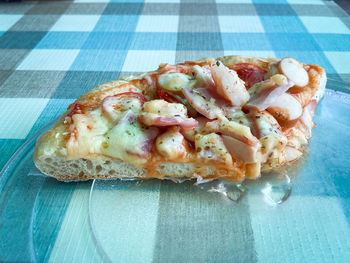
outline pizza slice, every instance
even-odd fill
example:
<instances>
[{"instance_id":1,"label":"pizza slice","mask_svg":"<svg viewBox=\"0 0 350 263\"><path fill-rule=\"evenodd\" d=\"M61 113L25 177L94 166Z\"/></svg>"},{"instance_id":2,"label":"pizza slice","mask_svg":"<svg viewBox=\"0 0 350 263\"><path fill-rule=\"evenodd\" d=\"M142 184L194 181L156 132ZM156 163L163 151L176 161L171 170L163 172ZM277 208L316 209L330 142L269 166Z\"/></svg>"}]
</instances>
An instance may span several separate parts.
<instances>
[{"instance_id":1,"label":"pizza slice","mask_svg":"<svg viewBox=\"0 0 350 263\"><path fill-rule=\"evenodd\" d=\"M315 107L323 95L326 82L326 75L324 69L316 65L308 65L289 57L281 59L269 58L253 58L238 56L225 56L217 59L209 58L193 62L189 61L175 65L161 64L157 70L102 84L76 100L59 119L55 125L38 139L34 156L35 165L45 174L61 180L78 180L116 178L219 178L239 182L247 178L258 178L262 172L276 171L300 158L311 135L311 130L314 125L312 119Z\"/></svg>"}]
</instances>

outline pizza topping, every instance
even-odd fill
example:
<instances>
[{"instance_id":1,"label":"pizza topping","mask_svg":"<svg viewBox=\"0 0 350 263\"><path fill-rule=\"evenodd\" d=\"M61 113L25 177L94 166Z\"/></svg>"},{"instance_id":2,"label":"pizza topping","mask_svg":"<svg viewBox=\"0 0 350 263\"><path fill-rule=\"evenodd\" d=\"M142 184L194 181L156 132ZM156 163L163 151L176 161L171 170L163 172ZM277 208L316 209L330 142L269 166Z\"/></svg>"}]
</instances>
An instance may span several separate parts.
<instances>
[{"instance_id":1,"label":"pizza topping","mask_svg":"<svg viewBox=\"0 0 350 263\"><path fill-rule=\"evenodd\" d=\"M163 74L159 75L158 79L158 83L160 87L166 90L170 91L177 92L181 91L184 87L189 86L192 79L191 76L181 73L165 73L167 74Z\"/></svg>"},{"instance_id":2,"label":"pizza topping","mask_svg":"<svg viewBox=\"0 0 350 263\"><path fill-rule=\"evenodd\" d=\"M279 71L283 74L289 79L295 83L295 85L303 87L307 85L309 82L309 77L307 71L304 69L303 64L294 59L295 58L286 57L281 60L278 65Z\"/></svg>"},{"instance_id":3,"label":"pizza topping","mask_svg":"<svg viewBox=\"0 0 350 263\"><path fill-rule=\"evenodd\" d=\"M206 117L210 119L214 119L222 116L226 116L240 109L239 107L231 106L228 102L224 100L213 91L207 88L195 88L197 89L184 88L183 93L190 104L195 109L200 113Z\"/></svg>"},{"instance_id":4,"label":"pizza topping","mask_svg":"<svg viewBox=\"0 0 350 263\"><path fill-rule=\"evenodd\" d=\"M278 66L279 62L274 62L269 65L268 70L266 74L264 80L265 78L265 80L270 78L274 75L279 74L281 74L278 68Z\"/></svg>"},{"instance_id":5,"label":"pizza topping","mask_svg":"<svg viewBox=\"0 0 350 263\"><path fill-rule=\"evenodd\" d=\"M153 145L154 140L159 132L157 128L153 127L149 128L143 128L137 120L137 116L129 109L120 120L118 124L105 134L106 142L105 147L103 147L103 153L115 158L135 164L144 163L149 155L151 149Z\"/></svg>"},{"instance_id":6,"label":"pizza topping","mask_svg":"<svg viewBox=\"0 0 350 263\"><path fill-rule=\"evenodd\" d=\"M189 116L194 117L198 116L197 115L197 111L191 106L187 100L179 95L164 91L162 89L158 89L158 91L157 92L159 97L164 100L171 103L182 103L187 108Z\"/></svg>"},{"instance_id":7,"label":"pizza topping","mask_svg":"<svg viewBox=\"0 0 350 263\"><path fill-rule=\"evenodd\" d=\"M185 106L179 103L169 103L163 100L151 100L153 101L145 102L143 112L145 113L149 113L161 115L163 117L187 117L186 114L187 114L187 110Z\"/></svg>"},{"instance_id":8,"label":"pizza topping","mask_svg":"<svg viewBox=\"0 0 350 263\"><path fill-rule=\"evenodd\" d=\"M171 65L166 63L161 63L158 68L158 72L159 74L170 73L176 73L174 72L180 73L189 74L190 70L191 72L191 67L190 65L182 64Z\"/></svg>"},{"instance_id":9,"label":"pizza topping","mask_svg":"<svg viewBox=\"0 0 350 263\"><path fill-rule=\"evenodd\" d=\"M237 106L232 106L230 103L223 99L217 94L212 90L211 90L208 88L199 88L195 89L195 92L201 95L205 100L210 102L218 107L223 112L216 116L219 117L223 115L227 116L227 115L235 112L241 108Z\"/></svg>"},{"instance_id":10,"label":"pizza topping","mask_svg":"<svg viewBox=\"0 0 350 263\"><path fill-rule=\"evenodd\" d=\"M197 134L195 137L195 149L199 158L201 158L205 160L213 160L226 163L227 164L232 164L232 158L230 154L228 152L225 145L224 144L222 139L221 136L215 133L211 133L206 135Z\"/></svg>"},{"instance_id":11,"label":"pizza topping","mask_svg":"<svg viewBox=\"0 0 350 263\"><path fill-rule=\"evenodd\" d=\"M261 163L265 163L268 159L273 158L272 152L276 149L280 151L284 148L288 141L286 137L283 133L280 126L274 117L266 111L262 112L252 112L248 114L248 115L252 122L252 132L259 140L261 144L261 148L260 149L261 155L260 159Z\"/></svg>"},{"instance_id":12,"label":"pizza topping","mask_svg":"<svg viewBox=\"0 0 350 263\"><path fill-rule=\"evenodd\" d=\"M227 149L232 156L241 160L242 160L247 163L253 163L258 161L258 151L260 147L260 145L256 143L255 145L249 145L233 137L225 135L221 135L224 143L227 148Z\"/></svg>"},{"instance_id":13,"label":"pizza topping","mask_svg":"<svg viewBox=\"0 0 350 263\"><path fill-rule=\"evenodd\" d=\"M125 92L127 93L122 93L111 96L104 98L101 104L102 113L111 121L118 121L123 115L125 111L130 110L136 113L141 111L142 106L146 100L146 99L142 94L133 92Z\"/></svg>"},{"instance_id":14,"label":"pizza topping","mask_svg":"<svg viewBox=\"0 0 350 263\"><path fill-rule=\"evenodd\" d=\"M215 104L215 99L207 100L205 96L204 95L200 93L200 90L188 88L184 88L182 91L185 97L191 106L198 112L204 116L209 119L214 119L218 117L219 116L224 115L223 111Z\"/></svg>"},{"instance_id":15,"label":"pizza topping","mask_svg":"<svg viewBox=\"0 0 350 263\"><path fill-rule=\"evenodd\" d=\"M181 127L182 129L187 130L195 128L197 126L197 122L196 120L192 118L172 117L164 117L158 116L155 114L144 114L140 116L143 123L149 126L156 126L160 127L173 126L177 125Z\"/></svg>"},{"instance_id":16,"label":"pizza topping","mask_svg":"<svg viewBox=\"0 0 350 263\"><path fill-rule=\"evenodd\" d=\"M246 164L246 174L247 178L252 179L257 179L261 174L261 164L260 162L256 162L254 163L250 163Z\"/></svg>"},{"instance_id":17,"label":"pizza topping","mask_svg":"<svg viewBox=\"0 0 350 263\"><path fill-rule=\"evenodd\" d=\"M198 65L194 65L192 68L192 75L195 77L196 81L196 86L199 87L209 87L213 89L215 89L215 85L214 81L212 77L211 70L209 66L205 66L201 67Z\"/></svg>"},{"instance_id":18,"label":"pizza topping","mask_svg":"<svg viewBox=\"0 0 350 263\"><path fill-rule=\"evenodd\" d=\"M187 111L186 107L182 104L178 103L169 103L163 100L153 100L144 104L144 110L140 116L141 122L148 126L171 126L178 125L182 128L186 130L187 129L191 129L196 127L198 123L195 119L187 117Z\"/></svg>"},{"instance_id":19,"label":"pizza topping","mask_svg":"<svg viewBox=\"0 0 350 263\"><path fill-rule=\"evenodd\" d=\"M171 129L157 137L156 143L156 147L159 153L163 156L168 160L174 160L185 157L186 153L187 153L187 149L186 145L187 143L183 135L177 130L179 129Z\"/></svg>"},{"instance_id":20,"label":"pizza topping","mask_svg":"<svg viewBox=\"0 0 350 263\"><path fill-rule=\"evenodd\" d=\"M301 128L306 136L306 138L310 138L311 136L311 130L314 125L313 120L312 122L312 117L314 113L314 110L317 104L318 103L314 100L312 100L303 110L302 116L301 116L300 120L302 127Z\"/></svg>"},{"instance_id":21,"label":"pizza topping","mask_svg":"<svg viewBox=\"0 0 350 263\"><path fill-rule=\"evenodd\" d=\"M229 69L224 65L218 61L211 66L212 75L216 86L216 92L225 99L229 101L232 106L241 106L245 104L249 99L249 94L244 86L244 82L240 79L235 71Z\"/></svg>"},{"instance_id":22,"label":"pizza topping","mask_svg":"<svg viewBox=\"0 0 350 263\"><path fill-rule=\"evenodd\" d=\"M230 154L234 157L238 159L242 160L247 163L252 163L257 161L257 154L260 147L260 143L256 137L251 134L250 128L237 122L227 120L226 118L222 118L219 120L213 121L206 123L206 130L222 134L222 138L225 145Z\"/></svg>"},{"instance_id":23,"label":"pizza topping","mask_svg":"<svg viewBox=\"0 0 350 263\"><path fill-rule=\"evenodd\" d=\"M277 134L282 133L281 128L279 124L273 116L268 112L267 111L259 112L258 112L253 111L248 114L248 117L251 121L251 130L253 135L259 139L269 134Z\"/></svg>"},{"instance_id":24,"label":"pizza topping","mask_svg":"<svg viewBox=\"0 0 350 263\"><path fill-rule=\"evenodd\" d=\"M284 76L279 74L273 76L268 80L261 82L257 83L249 90L251 97L245 107L252 108L262 111L266 109L291 87L295 84L290 81Z\"/></svg>"},{"instance_id":25,"label":"pizza topping","mask_svg":"<svg viewBox=\"0 0 350 263\"><path fill-rule=\"evenodd\" d=\"M178 96L172 94L168 92L161 90L163 89L158 89L157 93L160 98L168 102L173 103L179 103L180 101L178 97Z\"/></svg>"},{"instance_id":26,"label":"pizza topping","mask_svg":"<svg viewBox=\"0 0 350 263\"><path fill-rule=\"evenodd\" d=\"M206 128L211 131L218 132L224 135L232 137L244 143L245 144L252 146L256 145L258 143L258 139L254 136L252 134L249 127L246 126L238 123L237 122L229 121L226 119L220 119L222 120L218 120L206 123Z\"/></svg>"},{"instance_id":27,"label":"pizza topping","mask_svg":"<svg viewBox=\"0 0 350 263\"><path fill-rule=\"evenodd\" d=\"M91 111L84 114L75 113L72 117L72 121L70 125L68 130L67 153L67 159L72 160L70 159L84 158L89 155L95 153L100 153L101 146L104 141L104 134L108 131L109 127L109 122L105 118L101 118L101 112L100 108L95 110Z\"/></svg>"},{"instance_id":28,"label":"pizza topping","mask_svg":"<svg viewBox=\"0 0 350 263\"><path fill-rule=\"evenodd\" d=\"M228 120L241 124L248 127L251 127L251 121L242 110L237 110L235 111L230 113L226 116Z\"/></svg>"},{"instance_id":29,"label":"pizza topping","mask_svg":"<svg viewBox=\"0 0 350 263\"><path fill-rule=\"evenodd\" d=\"M151 128L142 129L144 138L144 140L134 147L129 149L125 149L127 154L136 156L140 158L148 158L151 150L153 146L155 139L159 133L158 129L154 127L149 127Z\"/></svg>"},{"instance_id":30,"label":"pizza topping","mask_svg":"<svg viewBox=\"0 0 350 263\"><path fill-rule=\"evenodd\" d=\"M296 160L300 158L302 154L302 151L294 147L287 145L284 149L284 153L283 155L285 159L284 162L291 162Z\"/></svg>"},{"instance_id":31,"label":"pizza topping","mask_svg":"<svg viewBox=\"0 0 350 263\"><path fill-rule=\"evenodd\" d=\"M210 133L206 127L206 124L211 121L210 120L204 117L197 117L196 120L198 122L198 126L196 128L187 130L181 130L181 132L188 141L194 142L195 140L195 135L198 134L205 134Z\"/></svg>"},{"instance_id":32,"label":"pizza topping","mask_svg":"<svg viewBox=\"0 0 350 263\"><path fill-rule=\"evenodd\" d=\"M303 110L301 105L299 101L291 95L287 93L285 93L280 96L279 96L277 100L272 103L267 110L268 111L279 121L282 126L285 122L298 119L301 115Z\"/></svg>"},{"instance_id":33,"label":"pizza topping","mask_svg":"<svg viewBox=\"0 0 350 263\"><path fill-rule=\"evenodd\" d=\"M305 129L305 128L301 122L298 122L295 126L287 130L285 133L288 139L288 145L292 146L296 148L301 148L302 146L307 144L308 136L308 129Z\"/></svg>"},{"instance_id":34,"label":"pizza topping","mask_svg":"<svg viewBox=\"0 0 350 263\"><path fill-rule=\"evenodd\" d=\"M254 85L256 83L263 81L266 73L266 71L260 67L253 64L245 63L237 63L239 64L235 64L228 68L235 70L237 73L240 79L242 79L245 83L246 88L248 89Z\"/></svg>"}]
</instances>

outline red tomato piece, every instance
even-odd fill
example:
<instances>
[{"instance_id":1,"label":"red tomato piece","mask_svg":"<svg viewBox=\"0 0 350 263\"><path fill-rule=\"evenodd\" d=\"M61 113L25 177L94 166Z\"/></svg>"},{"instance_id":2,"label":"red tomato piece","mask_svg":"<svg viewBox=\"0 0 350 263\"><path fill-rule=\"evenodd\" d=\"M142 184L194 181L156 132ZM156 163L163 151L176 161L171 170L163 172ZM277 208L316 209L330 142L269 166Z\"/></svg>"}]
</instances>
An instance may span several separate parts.
<instances>
[{"instance_id":1,"label":"red tomato piece","mask_svg":"<svg viewBox=\"0 0 350 263\"><path fill-rule=\"evenodd\" d=\"M263 81L266 73L266 71L258 66L254 65L255 64L244 63L240 63L231 66L228 68L235 70L237 73L240 79L241 79L246 82L245 83L246 88L248 89L254 85L255 83Z\"/></svg>"}]
</instances>

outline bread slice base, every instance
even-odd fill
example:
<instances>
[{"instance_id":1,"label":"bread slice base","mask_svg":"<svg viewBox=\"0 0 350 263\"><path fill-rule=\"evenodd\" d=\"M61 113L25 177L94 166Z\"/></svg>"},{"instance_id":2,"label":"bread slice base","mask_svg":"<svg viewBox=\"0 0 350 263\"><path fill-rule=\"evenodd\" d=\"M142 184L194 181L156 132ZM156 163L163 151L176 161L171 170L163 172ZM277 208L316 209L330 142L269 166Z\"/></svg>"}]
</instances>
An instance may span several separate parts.
<instances>
[{"instance_id":1,"label":"bread slice base","mask_svg":"<svg viewBox=\"0 0 350 263\"><path fill-rule=\"evenodd\" d=\"M68 181L97 179L126 178L137 178L144 179L151 178L168 179L173 178L192 179L196 179L195 166L193 163L164 163L159 165L157 171L159 173L159 177L156 175L152 177L146 176L148 171L144 168L140 168L126 162L118 160L107 158L98 157L91 160L87 159L83 159L67 160L63 157L46 155L36 158L35 163L36 167L43 173L48 176L53 177L61 181ZM216 168L211 165L201 167L202 172L201 177L205 178L215 174ZM222 177L229 177L231 176L223 174Z\"/></svg>"}]
</instances>

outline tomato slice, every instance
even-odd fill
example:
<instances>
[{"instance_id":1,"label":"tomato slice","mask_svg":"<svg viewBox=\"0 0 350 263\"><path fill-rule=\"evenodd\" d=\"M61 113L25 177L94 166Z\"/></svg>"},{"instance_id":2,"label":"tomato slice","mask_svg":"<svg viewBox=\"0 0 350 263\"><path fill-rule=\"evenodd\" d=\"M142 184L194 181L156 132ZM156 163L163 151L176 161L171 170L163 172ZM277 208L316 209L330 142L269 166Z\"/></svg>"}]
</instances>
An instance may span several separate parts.
<instances>
[{"instance_id":1,"label":"tomato slice","mask_svg":"<svg viewBox=\"0 0 350 263\"><path fill-rule=\"evenodd\" d=\"M263 81L266 73L266 71L258 66L257 66L253 64L245 63L240 63L230 66L229 68L234 70L238 73L239 78L245 81L245 85L248 89L254 85L255 83Z\"/></svg>"}]
</instances>

